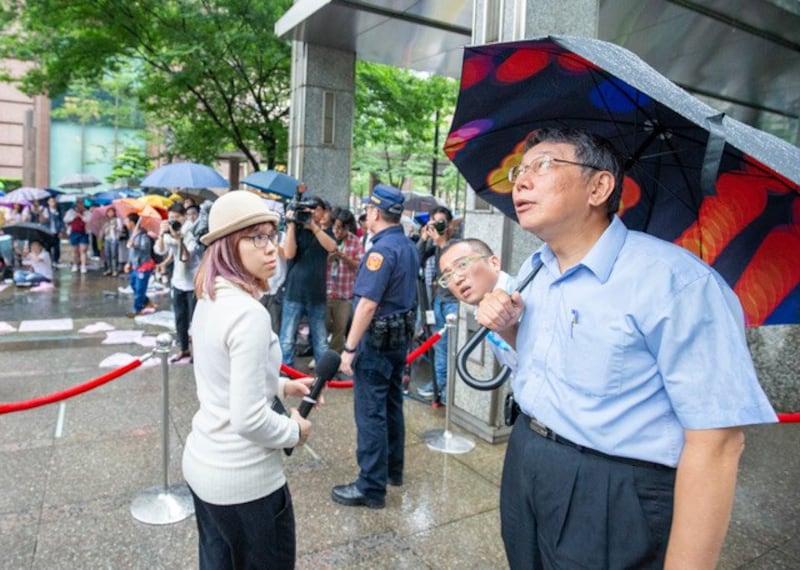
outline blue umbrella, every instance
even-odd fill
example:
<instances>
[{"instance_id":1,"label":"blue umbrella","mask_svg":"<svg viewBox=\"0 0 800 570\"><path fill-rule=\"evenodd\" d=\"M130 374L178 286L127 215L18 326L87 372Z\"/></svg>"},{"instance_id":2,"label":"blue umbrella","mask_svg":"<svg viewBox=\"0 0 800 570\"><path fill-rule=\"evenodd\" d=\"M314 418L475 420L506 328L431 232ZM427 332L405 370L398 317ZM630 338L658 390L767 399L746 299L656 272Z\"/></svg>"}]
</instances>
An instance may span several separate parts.
<instances>
[{"instance_id":1,"label":"blue umbrella","mask_svg":"<svg viewBox=\"0 0 800 570\"><path fill-rule=\"evenodd\" d=\"M263 191L273 193L289 199L294 198L297 191L297 187L300 183L297 179L287 174L272 170L254 172L244 179L243 178L242 183L256 188Z\"/></svg>"},{"instance_id":2,"label":"blue umbrella","mask_svg":"<svg viewBox=\"0 0 800 570\"><path fill-rule=\"evenodd\" d=\"M151 172L141 183L141 187L176 188L229 188L229 183L217 171L205 165L187 162L185 163L173 163L165 165Z\"/></svg>"},{"instance_id":3,"label":"blue umbrella","mask_svg":"<svg viewBox=\"0 0 800 570\"><path fill-rule=\"evenodd\" d=\"M112 190L100 192L91 196L91 200L98 205L110 205L115 199L129 198L133 198L142 196L142 192L137 190L129 189L115 189L117 190Z\"/></svg>"}]
</instances>

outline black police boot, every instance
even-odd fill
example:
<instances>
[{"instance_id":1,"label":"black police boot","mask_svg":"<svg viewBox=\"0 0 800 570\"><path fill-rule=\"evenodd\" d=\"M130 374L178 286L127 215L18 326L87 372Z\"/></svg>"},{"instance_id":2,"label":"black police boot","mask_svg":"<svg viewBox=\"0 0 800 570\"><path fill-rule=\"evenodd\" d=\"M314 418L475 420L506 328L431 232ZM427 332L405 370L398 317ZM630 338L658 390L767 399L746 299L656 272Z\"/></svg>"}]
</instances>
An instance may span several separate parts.
<instances>
[{"instance_id":1,"label":"black police boot","mask_svg":"<svg viewBox=\"0 0 800 570\"><path fill-rule=\"evenodd\" d=\"M331 495L333 502L347 506L365 506L374 509L381 509L385 507L385 499L372 499L364 495L357 487L355 482L350 484L335 486L332 490Z\"/></svg>"}]
</instances>

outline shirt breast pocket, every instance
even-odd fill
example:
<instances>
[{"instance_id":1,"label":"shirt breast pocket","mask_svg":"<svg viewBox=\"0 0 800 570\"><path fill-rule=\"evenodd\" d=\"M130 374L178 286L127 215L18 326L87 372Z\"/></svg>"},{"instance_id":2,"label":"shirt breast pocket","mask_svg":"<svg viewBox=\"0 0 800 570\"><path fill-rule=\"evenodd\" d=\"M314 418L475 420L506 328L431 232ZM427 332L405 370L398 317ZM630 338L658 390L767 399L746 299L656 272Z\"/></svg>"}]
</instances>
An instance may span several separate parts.
<instances>
[{"instance_id":1,"label":"shirt breast pocket","mask_svg":"<svg viewBox=\"0 0 800 570\"><path fill-rule=\"evenodd\" d=\"M586 396L601 398L618 394L622 390L623 357L626 334L618 324L595 325L570 323L560 345L560 369L563 374L563 381Z\"/></svg>"}]
</instances>

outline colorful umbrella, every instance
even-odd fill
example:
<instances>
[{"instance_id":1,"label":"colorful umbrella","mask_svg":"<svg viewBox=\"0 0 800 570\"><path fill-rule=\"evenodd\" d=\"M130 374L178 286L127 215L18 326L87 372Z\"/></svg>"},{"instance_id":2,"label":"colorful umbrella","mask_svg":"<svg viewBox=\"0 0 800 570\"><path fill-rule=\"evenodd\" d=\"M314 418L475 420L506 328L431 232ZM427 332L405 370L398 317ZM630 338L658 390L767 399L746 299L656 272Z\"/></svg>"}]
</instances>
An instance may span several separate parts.
<instances>
[{"instance_id":1,"label":"colorful umbrella","mask_svg":"<svg viewBox=\"0 0 800 570\"><path fill-rule=\"evenodd\" d=\"M587 129L608 138L625 158L625 178L620 215L629 228L645 231L688 248L717 269L740 296L749 325L800 323L800 149L727 117L683 91L630 52L613 44L588 38L550 37L537 40L466 48L458 104L445 150L477 194L516 220L510 195L512 187L506 176L510 167L519 164L528 134L540 127L562 126Z\"/></svg>"},{"instance_id":2,"label":"colorful umbrella","mask_svg":"<svg viewBox=\"0 0 800 570\"><path fill-rule=\"evenodd\" d=\"M127 216L132 213L137 213L140 217L140 225L148 231L157 234L162 220L166 219L167 215L165 210L153 206L143 201L143 198L125 198L123 199L115 200L112 204L118 216L124 221Z\"/></svg>"},{"instance_id":3,"label":"colorful umbrella","mask_svg":"<svg viewBox=\"0 0 800 570\"><path fill-rule=\"evenodd\" d=\"M290 199L294 198L297 193L297 188L300 183L296 178L284 173L272 170L254 172L243 179L242 183L266 192Z\"/></svg>"},{"instance_id":4,"label":"colorful umbrella","mask_svg":"<svg viewBox=\"0 0 800 570\"><path fill-rule=\"evenodd\" d=\"M228 188L230 183L217 172L209 166L188 162L183 163L171 163L163 166L153 171L141 182L141 187L174 188Z\"/></svg>"}]
</instances>

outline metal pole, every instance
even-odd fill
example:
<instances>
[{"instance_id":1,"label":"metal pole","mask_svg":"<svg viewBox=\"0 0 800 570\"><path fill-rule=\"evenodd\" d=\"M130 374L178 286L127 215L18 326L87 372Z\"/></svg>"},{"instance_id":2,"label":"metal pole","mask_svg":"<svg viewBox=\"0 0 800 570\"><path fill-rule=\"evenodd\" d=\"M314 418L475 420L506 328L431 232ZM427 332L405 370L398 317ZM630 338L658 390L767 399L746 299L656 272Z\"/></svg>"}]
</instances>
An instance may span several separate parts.
<instances>
[{"instance_id":1,"label":"metal pole","mask_svg":"<svg viewBox=\"0 0 800 570\"><path fill-rule=\"evenodd\" d=\"M148 524L158 525L169 524L186 519L194 513L194 506L190 491L184 482L170 486L168 481L169 453L169 371L168 360L172 338L168 333L163 333L157 336L155 353L161 357L162 380L162 414L161 418L162 430L162 455L163 483L140 492L135 496L131 506L131 514L136 520Z\"/></svg>"},{"instance_id":2,"label":"metal pole","mask_svg":"<svg viewBox=\"0 0 800 570\"><path fill-rule=\"evenodd\" d=\"M168 360L171 342L171 336L167 333L162 333L156 337L156 353L161 357L161 369L162 373L161 384L161 403L162 407L161 424L161 430L163 481L163 490L168 489L169 485L168 475L169 459L169 367Z\"/></svg>"},{"instance_id":3,"label":"metal pole","mask_svg":"<svg viewBox=\"0 0 800 570\"><path fill-rule=\"evenodd\" d=\"M456 365L455 358L457 351L457 336L456 332L457 315L451 314L446 317L448 340L447 398L444 429L435 429L427 431L422 435L422 439L431 450L454 454L461 454L471 451L476 443L470 438L455 434L450 431L450 424L451 408L454 403L454 386L456 379Z\"/></svg>"}]
</instances>

